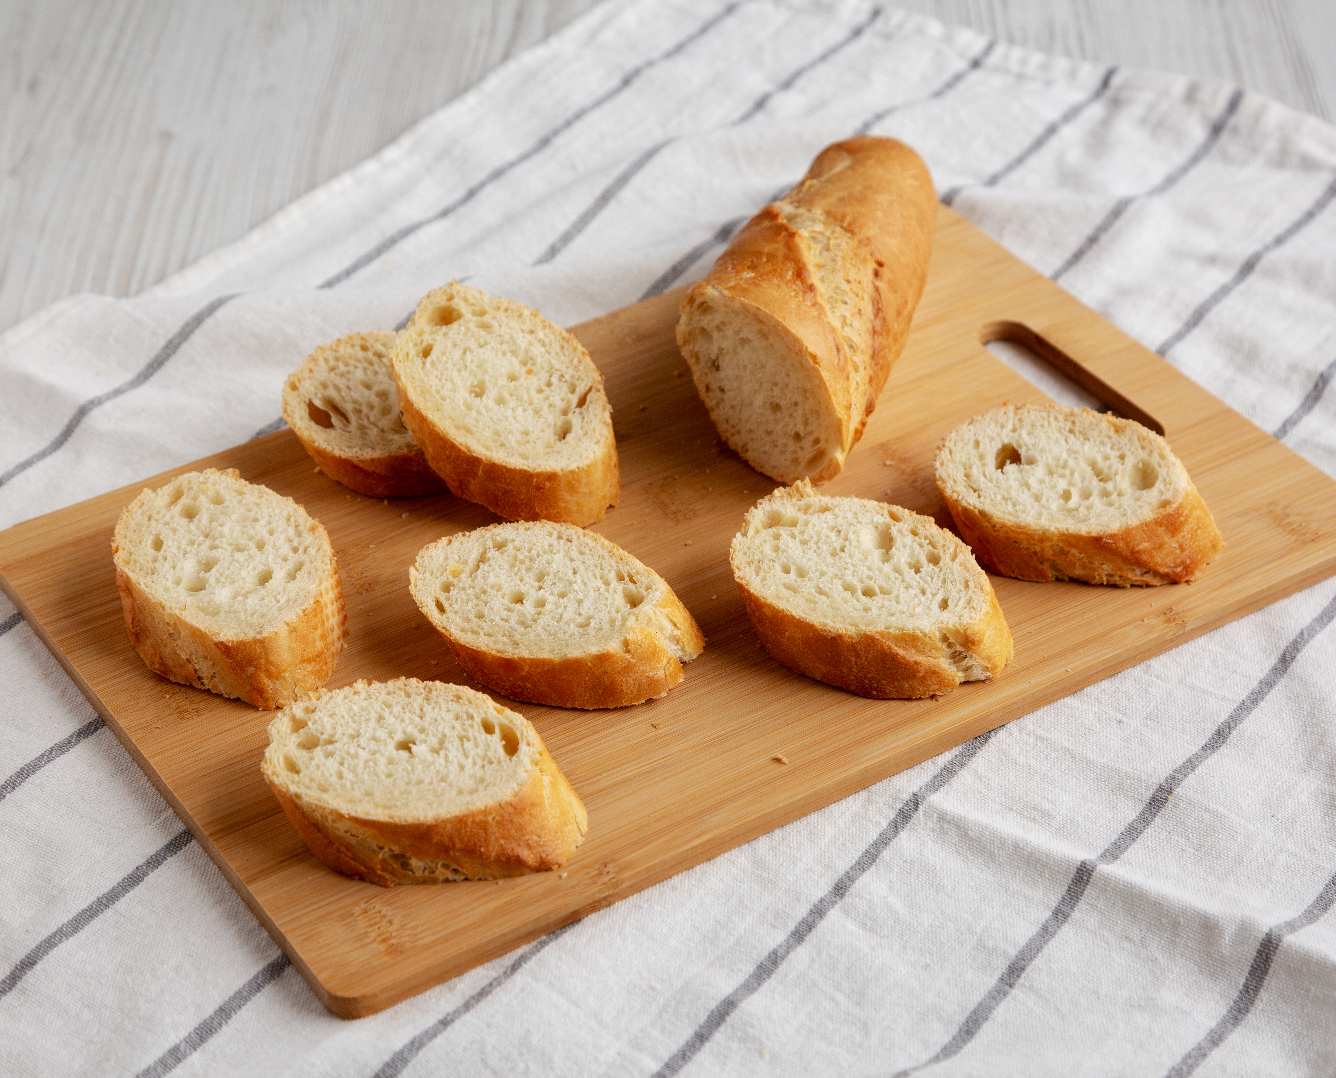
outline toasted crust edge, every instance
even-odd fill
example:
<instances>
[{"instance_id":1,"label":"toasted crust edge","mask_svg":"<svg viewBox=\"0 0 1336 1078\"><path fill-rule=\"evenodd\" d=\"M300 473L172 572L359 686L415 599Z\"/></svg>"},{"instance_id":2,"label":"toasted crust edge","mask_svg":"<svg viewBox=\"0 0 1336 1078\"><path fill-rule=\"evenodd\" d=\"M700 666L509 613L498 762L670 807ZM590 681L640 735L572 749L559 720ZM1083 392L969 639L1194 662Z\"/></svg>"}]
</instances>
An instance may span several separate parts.
<instances>
[{"instance_id":1,"label":"toasted crust edge","mask_svg":"<svg viewBox=\"0 0 1336 1078\"><path fill-rule=\"evenodd\" d=\"M816 624L776 606L737 580L747 613L765 649L773 658L801 674L866 697L885 699L917 699L941 695L967 680L952 659L953 650L962 652L983 666L989 678L996 677L1013 657L1014 641L995 593L989 584L989 605L980 620L937 638L922 632L867 632L837 631Z\"/></svg>"},{"instance_id":2,"label":"toasted crust edge","mask_svg":"<svg viewBox=\"0 0 1336 1078\"><path fill-rule=\"evenodd\" d=\"M262 637L233 640L217 640L172 611L148 594L128 572L116 565L116 584L130 641L148 668L166 679L245 701L261 709L278 708L324 685L331 676L344 643L346 612L336 567L331 550L331 573L309 605L279 628Z\"/></svg>"},{"instance_id":3,"label":"toasted crust edge","mask_svg":"<svg viewBox=\"0 0 1336 1078\"><path fill-rule=\"evenodd\" d=\"M610 426L604 446L594 459L579 468L553 471L538 471L511 466L474 454L453 440L418 409L400 381L401 410L405 424L422 450L429 466L456 496L481 504L503 518L513 520L550 520L584 526L598 522L617 501L619 492L619 468L614 435Z\"/></svg>"},{"instance_id":4,"label":"toasted crust edge","mask_svg":"<svg viewBox=\"0 0 1336 1078\"><path fill-rule=\"evenodd\" d=\"M642 624L629 636L623 649L562 658L521 657L509 656L466 645L437 626L469 678L509 698L552 706L590 710L623 707L662 697L684 679L684 664L666 644L663 633L651 624ZM704 650L704 636L689 612L667 584L656 609L680 631L690 662Z\"/></svg>"},{"instance_id":5,"label":"toasted crust edge","mask_svg":"<svg viewBox=\"0 0 1336 1078\"><path fill-rule=\"evenodd\" d=\"M344 457L329 452L302 436L294 427L292 431L319 469L330 478L357 493L374 498L414 497L440 493L446 489L446 484L428 465L424 457L416 453L394 454L363 458Z\"/></svg>"},{"instance_id":6,"label":"toasted crust edge","mask_svg":"<svg viewBox=\"0 0 1336 1078\"><path fill-rule=\"evenodd\" d=\"M1191 481L1181 501L1143 522L1110 533L1088 534L1049 530L1002 520L953 498L939 479L938 489L963 537L983 566L1000 575L1035 582L1069 580L1124 587L1180 583L1192 580L1221 550L1224 541L1204 501Z\"/></svg>"},{"instance_id":7,"label":"toasted crust edge","mask_svg":"<svg viewBox=\"0 0 1336 1078\"><path fill-rule=\"evenodd\" d=\"M588 832L588 815L584 804L548 752L536 730L530 725L536 748L535 766L525 785L508 799L460 815L409 824L370 820L305 801L289 792L267 766L262 767L264 777L285 815L313 855L335 871L386 887L398 884L429 883L452 879L498 879L558 868L567 863Z\"/></svg>"},{"instance_id":8,"label":"toasted crust edge","mask_svg":"<svg viewBox=\"0 0 1336 1078\"><path fill-rule=\"evenodd\" d=\"M336 351L354 342L367 338L384 337L383 347L388 347L394 337L394 333L351 333L314 349L285 380L281 397L283 419L319 469L332 479L360 494L378 498L423 496L445 490L444 482L430 469L421 451L415 448L405 452L358 456L335 453L307 436L310 424L303 421L298 409L302 399L301 383L328 350Z\"/></svg>"},{"instance_id":9,"label":"toasted crust edge","mask_svg":"<svg viewBox=\"0 0 1336 1078\"><path fill-rule=\"evenodd\" d=\"M695 382L699 360L690 346L691 318L699 302L713 289L770 316L790 333L794 350L818 370L842 429L840 446L828 446L829 458L819 470L794 475L769 473L744 456L749 466L786 484L804 476L817 484L835 478L860 438L908 338L910 324L925 286L933 242L938 197L927 165L911 147L896 139L864 135L833 142L818 153L801 181L779 199L761 208L736 234L712 268L683 298L675 335ZM866 268L872 275L871 350L865 399L854 400L841 384L847 379L848 360L830 312L824 305L796 243L797 232L776 208L782 202L820 214L852 236L868 265L842 265L846 278Z\"/></svg>"}]
</instances>

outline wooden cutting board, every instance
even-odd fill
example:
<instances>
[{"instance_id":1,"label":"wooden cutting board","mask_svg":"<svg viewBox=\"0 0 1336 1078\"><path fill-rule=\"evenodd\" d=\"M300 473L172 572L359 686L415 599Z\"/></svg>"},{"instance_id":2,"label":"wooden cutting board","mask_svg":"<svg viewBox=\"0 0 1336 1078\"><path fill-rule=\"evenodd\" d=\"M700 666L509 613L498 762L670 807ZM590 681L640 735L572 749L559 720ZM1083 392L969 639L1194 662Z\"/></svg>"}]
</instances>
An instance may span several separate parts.
<instances>
[{"instance_id":1,"label":"wooden cutting board","mask_svg":"<svg viewBox=\"0 0 1336 1078\"><path fill-rule=\"evenodd\" d=\"M994 683L969 685L933 702L871 702L799 677L771 661L756 642L727 569L727 546L747 507L774 486L721 447L672 341L678 294L667 294L585 324L576 330L604 372L615 414L623 481L620 505L596 528L666 576L709 637L706 651L667 698L631 709L586 714L521 704L588 805L590 835L566 871L505 881L382 889L335 875L309 856L263 784L258 769L269 715L150 675L128 644L114 587L108 540L117 514L142 485L158 485L174 471L24 523L0 535L0 582L329 1009L347 1018L371 1013L970 738L1336 572L1336 484L949 211L942 210L929 283L907 347L847 468L826 490L884 499L945 518L931 479L933 450L950 427L999 401L1037 399L1040 392L983 348L982 340L1024 339L1116 410L1163 429L1193 475L1226 537L1225 551L1196 584L1139 590L994 580L1017 644L1014 664ZM448 496L388 503L358 497L319 474L286 430L179 468L230 467L299 501L331 532L345 583L351 637L331 684L399 676L461 680L461 673L407 592L407 570L418 548L444 534L490 522L486 511Z\"/></svg>"}]
</instances>

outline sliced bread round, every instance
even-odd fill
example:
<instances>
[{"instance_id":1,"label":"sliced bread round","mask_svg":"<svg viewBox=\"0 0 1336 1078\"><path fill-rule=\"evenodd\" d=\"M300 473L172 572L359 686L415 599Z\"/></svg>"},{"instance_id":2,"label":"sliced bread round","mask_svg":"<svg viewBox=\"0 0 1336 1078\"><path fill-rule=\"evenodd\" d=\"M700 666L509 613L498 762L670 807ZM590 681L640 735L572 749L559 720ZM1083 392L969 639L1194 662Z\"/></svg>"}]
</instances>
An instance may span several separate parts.
<instances>
[{"instance_id":1,"label":"sliced bread round","mask_svg":"<svg viewBox=\"0 0 1336 1078\"><path fill-rule=\"evenodd\" d=\"M1136 422L1083 409L1041 404L1003 405L966 422L948 434L936 458L936 483L961 533L984 565L1002 575L1035 581L1067 579L1122 586L1163 584L1191 580L1222 547L1221 535L1189 475L1164 438Z\"/></svg>"},{"instance_id":2,"label":"sliced bread round","mask_svg":"<svg viewBox=\"0 0 1336 1078\"><path fill-rule=\"evenodd\" d=\"M587 526L601 518L618 496L618 464L610 409L600 372L578 339L529 308L458 283L428 293L393 348L393 371L400 390L404 421L431 465L456 495L482 504L504 518L515 520L549 519Z\"/></svg>"},{"instance_id":3,"label":"sliced bread round","mask_svg":"<svg viewBox=\"0 0 1336 1078\"><path fill-rule=\"evenodd\" d=\"M818 495L806 479L763 498L749 511L731 546L731 566L749 615L766 649L779 661L805 675L868 697L917 698L942 694L964 681L985 680L998 674L1013 655L1012 638L991 584L964 544L929 518L902 508L867 499Z\"/></svg>"},{"instance_id":4,"label":"sliced bread round","mask_svg":"<svg viewBox=\"0 0 1336 1078\"><path fill-rule=\"evenodd\" d=\"M569 525L537 522L495 525L443 538L421 549L410 573L412 595L422 611L447 640L469 677L512 698L570 708L617 708L662 696L683 678L683 664L699 656L704 643L701 630L661 576L602 536Z\"/></svg>"},{"instance_id":5,"label":"sliced bread round","mask_svg":"<svg viewBox=\"0 0 1336 1078\"><path fill-rule=\"evenodd\" d=\"M315 856L337 871L383 885L507 877L559 867L567 862L587 831L586 809L547 751L536 729L524 717L463 686L405 678L382 683L359 682L292 704L272 720L261 771L287 817Z\"/></svg>"},{"instance_id":6,"label":"sliced bread round","mask_svg":"<svg viewBox=\"0 0 1336 1078\"><path fill-rule=\"evenodd\" d=\"M350 334L315 349L285 383L282 400L283 418L324 473L356 492L378 498L425 495L445 489L443 481L431 469L403 423L389 356L396 336L391 331Z\"/></svg>"},{"instance_id":7,"label":"sliced bread round","mask_svg":"<svg viewBox=\"0 0 1336 1078\"><path fill-rule=\"evenodd\" d=\"M345 611L328 533L301 506L265 487L241 480L235 470L184 473L156 490L144 490L122 511L114 531L112 546L118 589L131 642L150 669L166 678L268 708L280 706L326 683L343 645Z\"/></svg>"}]
</instances>

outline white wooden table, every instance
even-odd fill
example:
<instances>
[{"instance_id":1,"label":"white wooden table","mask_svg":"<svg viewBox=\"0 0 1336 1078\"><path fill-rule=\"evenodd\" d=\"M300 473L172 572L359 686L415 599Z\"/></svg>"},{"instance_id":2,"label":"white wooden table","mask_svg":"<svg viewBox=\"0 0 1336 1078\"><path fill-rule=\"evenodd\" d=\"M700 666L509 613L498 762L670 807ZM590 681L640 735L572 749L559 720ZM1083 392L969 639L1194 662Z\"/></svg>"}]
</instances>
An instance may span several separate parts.
<instances>
[{"instance_id":1,"label":"white wooden table","mask_svg":"<svg viewBox=\"0 0 1336 1078\"><path fill-rule=\"evenodd\" d=\"M361 161L417 121L484 77L491 68L555 31L593 5L594 0L335 0L295 3L274 0L0 0L0 330L71 292L134 293L238 237L303 193ZM1326 0L898 0L898 5L1042 50L1228 80L1329 119L1336 119L1336 2Z\"/></svg>"}]
</instances>

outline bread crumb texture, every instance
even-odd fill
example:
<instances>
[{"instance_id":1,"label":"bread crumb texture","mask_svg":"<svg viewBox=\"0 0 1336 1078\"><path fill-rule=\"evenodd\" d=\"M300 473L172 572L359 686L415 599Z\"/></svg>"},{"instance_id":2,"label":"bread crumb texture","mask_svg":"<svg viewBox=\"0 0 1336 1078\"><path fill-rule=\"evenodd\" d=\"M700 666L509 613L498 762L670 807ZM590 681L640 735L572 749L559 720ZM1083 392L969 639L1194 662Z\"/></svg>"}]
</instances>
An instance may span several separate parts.
<instances>
[{"instance_id":1,"label":"bread crumb texture","mask_svg":"<svg viewBox=\"0 0 1336 1078\"><path fill-rule=\"evenodd\" d=\"M661 576L619 547L600 536L568 524L523 522L489 526L447 537L422 548L410 573L411 593L422 611L451 643L471 676L510 695L568 706L620 706L663 694L682 677L681 666L700 654L704 642L697 625Z\"/></svg>"},{"instance_id":2,"label":"bread crumb texture","mask_svg":"<svg viewBox=\"0 0 1336 1078\"><path fill-rule=\"evenodd\" d=\"M236 640L260 637L297 615L310 604L333 569L333 553L326 532L299 504L263 486L240 479L235 471L208 470L184 474L157 489L142 491L120 516L113 541L116 566L131 575L148 594L218 640Z\"/></svg>"},{"instance_id":3,"label":"bread crumb texture","mask_svg":"<svg viewBox=\"0 0 1336 1078\"><path fill-rule=\"evenodd\" d=\"M899 507L867 499L818 495L806 480L766 496L749 511L731 546L731 565L750 614L766 647L780 660L810 676L873 696L922 696L940 693L963 681L986 679L998 673L1010 658L1013 644L992 588L967 546L929 518Z\"/></svg>"},{"instance_id":4,"label":"bread crumb texture","mask_svg":"<svg viewBox=\"0 0 1336 1078\"><path fill-rule=\"evenodd\" d=\"M936 458L936 482L962 533L985 564L1003 574L1033 580L1073 579L1114 584L1154 584L1188 580L1221 549L1220 533L1184 467L1164 438L1134 421L1083 409L1041 404L998 406L958 427L947 436Z\"/></svg>"},{"instance_id":5,"label":"bread crumb texture","mask_svg":"<svg viewBox=\"0 0 1336 1078\"><path fill-rule=\"evenodd\" d=\"M601 375L585 349L572 335L529 307L454 283L427 295L421 302L395 353L395 368L420 410L475 454L504 457L510 463L543 470L577 467L597 456L611 427L610 412Z\"/></svg>"},{"instance_id":6,"label":"bread crumb texture","mask_svg":"<svg viewBox=\"0 0 1336 1078\"><path fill-rule=\"evenodd\" d=\"M376 497L422 495L443 489L444 483L428 468L425 458L402 421L398 390L389 359L396 335L390 331L351 334L315 349L285 383L282 402L284 419L325 473L358 492Z\"/></svg>"},{"instance_id":7,"label":"bread crumb texture","mask_svg":"<svg viewBox=\"0 0 1336 1078\"><path fill-rule=\"evenodd\" d=\"M382 883L499 877L561 866L583 839L588 824L584 806L557 769L533 726L521 715L464 686L405 678L379 683L360 682L291 704L270 723L262 770L284 809L314 853L337 869Z\"/></svg>"}]
</instances>

